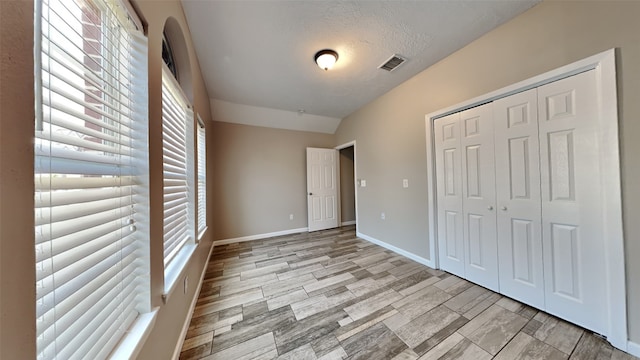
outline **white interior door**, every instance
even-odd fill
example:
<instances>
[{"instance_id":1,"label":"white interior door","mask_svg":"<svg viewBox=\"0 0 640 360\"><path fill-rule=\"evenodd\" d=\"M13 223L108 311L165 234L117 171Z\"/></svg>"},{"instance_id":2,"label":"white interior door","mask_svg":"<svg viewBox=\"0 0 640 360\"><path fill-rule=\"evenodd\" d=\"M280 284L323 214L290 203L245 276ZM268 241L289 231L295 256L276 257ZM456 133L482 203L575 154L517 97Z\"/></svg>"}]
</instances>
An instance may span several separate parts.
<instances>
[{"instance_id":1,"label":"white interior door","mask_svg":"<svg viewBox=\"0 0 640 360\"><path fill-rule=\"evenodd\" d=\"M541 309L545 309L544 296L543 261L541 230L541 215L537 91L533 89L494 101L497 211L498 243L500 291L506 295Z\"/></svg>"},{"instance_id":2,"label":"white interior door","mask_svg":"<svg viewBox=\"0 0 640 360\"><path fill-rule=\"evenodd\" d=\"M338 200L337 177L337 150L331 149L311 148L307 148L307 183L308 205L308 231L314 231L338 227Z\"/></svg>"},{"instance_id":3,"label":"white interior door","mask_svg":"<svg viewBox=\"0 0 640 360\"><path fill-rule=\"evenodd\" d=\"M599 101L597 94L595 71L591 70L538 88L539 123L541 159L542 219L542 232L544 255L546 310L601 334L608 333L606 324L608 307L606 290L607 276L605 261L605 247L606 235L603 228L602 213L599 135L598 127Z\"/></svg>"},{"instance_id":4,"label":"white interior door","mask_svg":"<svg viewBox=\"0 0 640 360\"><path fill-rule=\"evenodd\" d=\"M463 209L461 152L459 112L434 121L435 151L437 199L437 233L440 268L461 277L465 277L465 264L463 234Z\"/></svg>"},{"instance_id":5,"label":"white interior door","mask_svg":"<svg viewBox=\"0 0 640 360\"><path fill-rule=\"evenodd\" d=\"M493 115L492 103L490 103L461 112L459 121L461 140L461 149L463 208L463 234L465 254L465 276L471 281L495 291L499 291L496 228L494 150Z\"/></svg>"}]
</instances>

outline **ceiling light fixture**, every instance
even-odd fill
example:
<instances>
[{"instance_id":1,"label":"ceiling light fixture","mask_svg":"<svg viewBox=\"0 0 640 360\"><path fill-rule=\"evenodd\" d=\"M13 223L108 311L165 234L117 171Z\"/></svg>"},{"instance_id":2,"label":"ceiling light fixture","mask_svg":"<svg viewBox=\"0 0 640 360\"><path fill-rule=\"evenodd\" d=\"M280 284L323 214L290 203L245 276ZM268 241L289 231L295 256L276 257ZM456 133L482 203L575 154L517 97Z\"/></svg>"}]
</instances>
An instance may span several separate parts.
<instances>
[{"instance_id":1,"label":"ceiling light fixture","mask_svg":"<svg viewBox=\"0 0 640 360\"><path fill-rule=\"evenodd\" d=\"M325 71L331 69L338 59L338 54L336 51L328 49L318 51L315 56L315 61L319 67Z\"/></svg>"}]
</instances>

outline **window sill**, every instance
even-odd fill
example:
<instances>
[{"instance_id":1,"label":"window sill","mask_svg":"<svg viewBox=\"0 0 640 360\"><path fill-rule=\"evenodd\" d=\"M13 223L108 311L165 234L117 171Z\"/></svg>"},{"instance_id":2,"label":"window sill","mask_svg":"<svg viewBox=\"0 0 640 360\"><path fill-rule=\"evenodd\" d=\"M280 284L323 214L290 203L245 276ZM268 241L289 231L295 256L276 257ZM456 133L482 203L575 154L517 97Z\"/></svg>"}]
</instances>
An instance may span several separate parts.
<instances>
[{"instance_id":1,"label":"window sill","mask_svg":"<svg viewBox=\"0 0 640 360\"><path fill-rule=\"evenodd\" d=\"M179 278L181 278L185 271L187 266L195 252L198 244L189 244L184 246L173 260L165 272L165 280L164 291L162 295L163 302L166 304L171 295L177 287Z\"/></svg>"},{"instance_id":2,"label":"window sill","mask_svg":"<svg viewBox=\"0 0 640 360\"><path fill-rule=\"evenodd\" d=\"M110 356L110 359L136 359L155 324L159 308L157 307L147 313L142 314L138 317L120 343Z\"/></svg>"},{"instance_id":3,"label":"window sill","mask_svg":"<svg viewBox=\"0 0 640 360\"><path fill-rule=\"evenodd\" d=\"M208 229L208 226L204 226L203 228L198 230L198 235L197 242L200 243L205 234Z\"/></svg>"}]
</instances>

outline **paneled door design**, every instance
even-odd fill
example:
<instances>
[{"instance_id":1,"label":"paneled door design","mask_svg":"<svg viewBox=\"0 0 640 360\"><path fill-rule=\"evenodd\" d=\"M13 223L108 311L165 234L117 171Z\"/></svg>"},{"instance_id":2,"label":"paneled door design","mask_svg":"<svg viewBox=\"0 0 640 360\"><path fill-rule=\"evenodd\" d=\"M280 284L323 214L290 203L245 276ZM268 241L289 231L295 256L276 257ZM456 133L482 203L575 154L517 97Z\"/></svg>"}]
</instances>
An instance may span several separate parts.
<instances>
[{"instance_id":1,"label":"paneled door design","mask_svg":"<svg viewBox=\"0 0 640 360\"><path fill-rule=\"evenodd\" d=\"M494 101L494 110L497 211L498 249L500 271L499 280L501 293L541 309L545 308L544 297L544 289L541 228L541 213L538 124L537 91L533 89Z\"/></svg>"},{"instance_id":2,"label":"paneled door design","mask_svg":"<svg viewBox=\"0 0 640 360\"><path fill-rule=\"evenodd\" d=\"M463 233L465 256L465 277L469 280L495 291L499 291L496 228L494 151L493 107L490 103L461 112L459 122L461 137L461 149L463 208Z\"/></svg>"},{"instance_id":3,"label":"paneled door design","mask_svg":"<svg viewBox=\"0 0 640 360\"><path fill-rule=\"evenodd\" d=\"M625 278L625 261L621 198L614 49L564 67L426 116L428 166L434 170L429 177L430 250L436 254L439 267L469 280L607 337L611 344L623 350L628 348L627 296ZM477 106L482 100L491 101L485 105Z\"/></svg>"},{"instance_id":4,"label":"paneled door design","mask_svg":"<svg viewBox=\"0 0 640 360\"><path fill-rule=\"evenodd\" d=\"M337 208L338 204L337 185L337 150L331 149L311 148L307 148L307 183L308 205L308 232L338 227L338 221Z\"/></svg>"},{"instance_id":5,"label":"paneled door design","mask_svg":"<svg viewBox=\"0 0 640 360\"><path fill-rule=\"evenodd\" d=\"M462 191L462 178L460 130L460 114L457 113L435 120L434 124L436 173L437 179L437 233L440 268L459 276L464 277L465 264L463 234Z\"/></svg>"},{"instance_id":6,"label":"paneled door design","mask_svg":"<svg viewBox=\"0 0 640 360\"><path fill-rule=\"evenodd\" d=\"M566 319L602 334L607 334L607 295L602 287L607 281L604 243L606 239L602 218L601 173L598 122L599 106L596 84L595 71L589 71L538 87L538 102L541 159L542 219L545 279L546 310L553 314L559 314Z\"/></svg>"}]
</instances>

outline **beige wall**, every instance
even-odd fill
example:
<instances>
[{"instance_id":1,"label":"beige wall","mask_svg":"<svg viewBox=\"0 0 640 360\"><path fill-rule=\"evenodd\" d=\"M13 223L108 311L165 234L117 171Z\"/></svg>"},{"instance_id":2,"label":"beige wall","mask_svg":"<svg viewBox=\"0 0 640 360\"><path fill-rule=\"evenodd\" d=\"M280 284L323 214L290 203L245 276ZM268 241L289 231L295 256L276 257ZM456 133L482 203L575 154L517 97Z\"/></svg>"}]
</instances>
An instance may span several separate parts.
<instances>
[{"instance_id":1,"label":"beige wall","mask_svg":"<svg viewBox=\"0 0 640 360\"><path fill-rule=\"evenodd\" d=\"M34 132L33 53L33 1L0 1L0 359L35 359L35 291L34 206L33 169L34 157L32 140Z\"/></svg>"},{"instance_id":2,"label":"beige wall","mask_svg":"<svg viewBox=\"0 0 640 360\"><path fill-rule=\"evenodd\" d=\"M354 163L354 147L351 146L340 150L340 190L341 212L341 222L356 221L355 206Z\"/></svg>"},{"instance_id":3,"label":"beige wall","mask_svg":"<svg viewBox=\"0 0 640 360\"><path fill-rule=\"evenodd\" d=\"M208 221L209 227L185 271L185 275L179 279L179 285L187 275L190 285L185 295L181 286L169 297L167 303L163 304L161 297L164 288L163 269L162 219L163 215L162 176L162 125L161 69L162 65L161 50L162 33L166 22L170 21L173 27L171 40L175 51L187 49L187 59L183 51L176 60L187 60L190 67L190 73L185 73L184 66L179 66L180 71L179 76L183 81L182 85L187 95L192 98L195 112L200 114L206 125L208 152L208 174L211 174L211 149L212 131L209 100L184 14L179 0L137 0L133 2L139 11L146 25L149 44L149 125L151 225L151 279L152 305L161 307L155 326L138 359L169 359L179 343L182 329L189 316L191 303L196 294L197 285L207 261L207 257L212 244L211 196L208 196ZM181 30L183 39L179 39Z\"/></svg>"},{"instance_id":4,"label":"beige wall","mask_svg":"<svg viewBox=\"0 0 640 360\"><path fill-rule=\"evenodd\" d=\"M213 174L212 178L213 196L214 238L217 240L262 234L307 227L306 162L306 147L333 148L333 135L258 127L219 122L213 122ZM289 214L294 214L294 220L289 220Z\"/></svg>"},{"instance_id":5,"label":"beige wall","mask_svg":"<svg viewBox=\"0 0 640 360\"><path fill-rule=\"evenodd\" d=\"M424 257L430 258L427 242L427 211L425 133L424 118L427 114L614 47L618 48L618 72L621 155L623 201L630 339L636 343L640 342L640 264L636 259L640 256L640 192L637 185L640 180L640 144L637 139L640 135L640 24L636 16L640 13L640 2L596 1L545 1L511 21L482 37L352 114L342 122L336 134L338 144L356 140L358 148L358 177L367 180L367 187L358 189L359 231L368 235ZM401 179L409 178L410 189L401 189ZM386 211L386 221L380 220L380 211Z\"/></svg>"}]
</instances>

